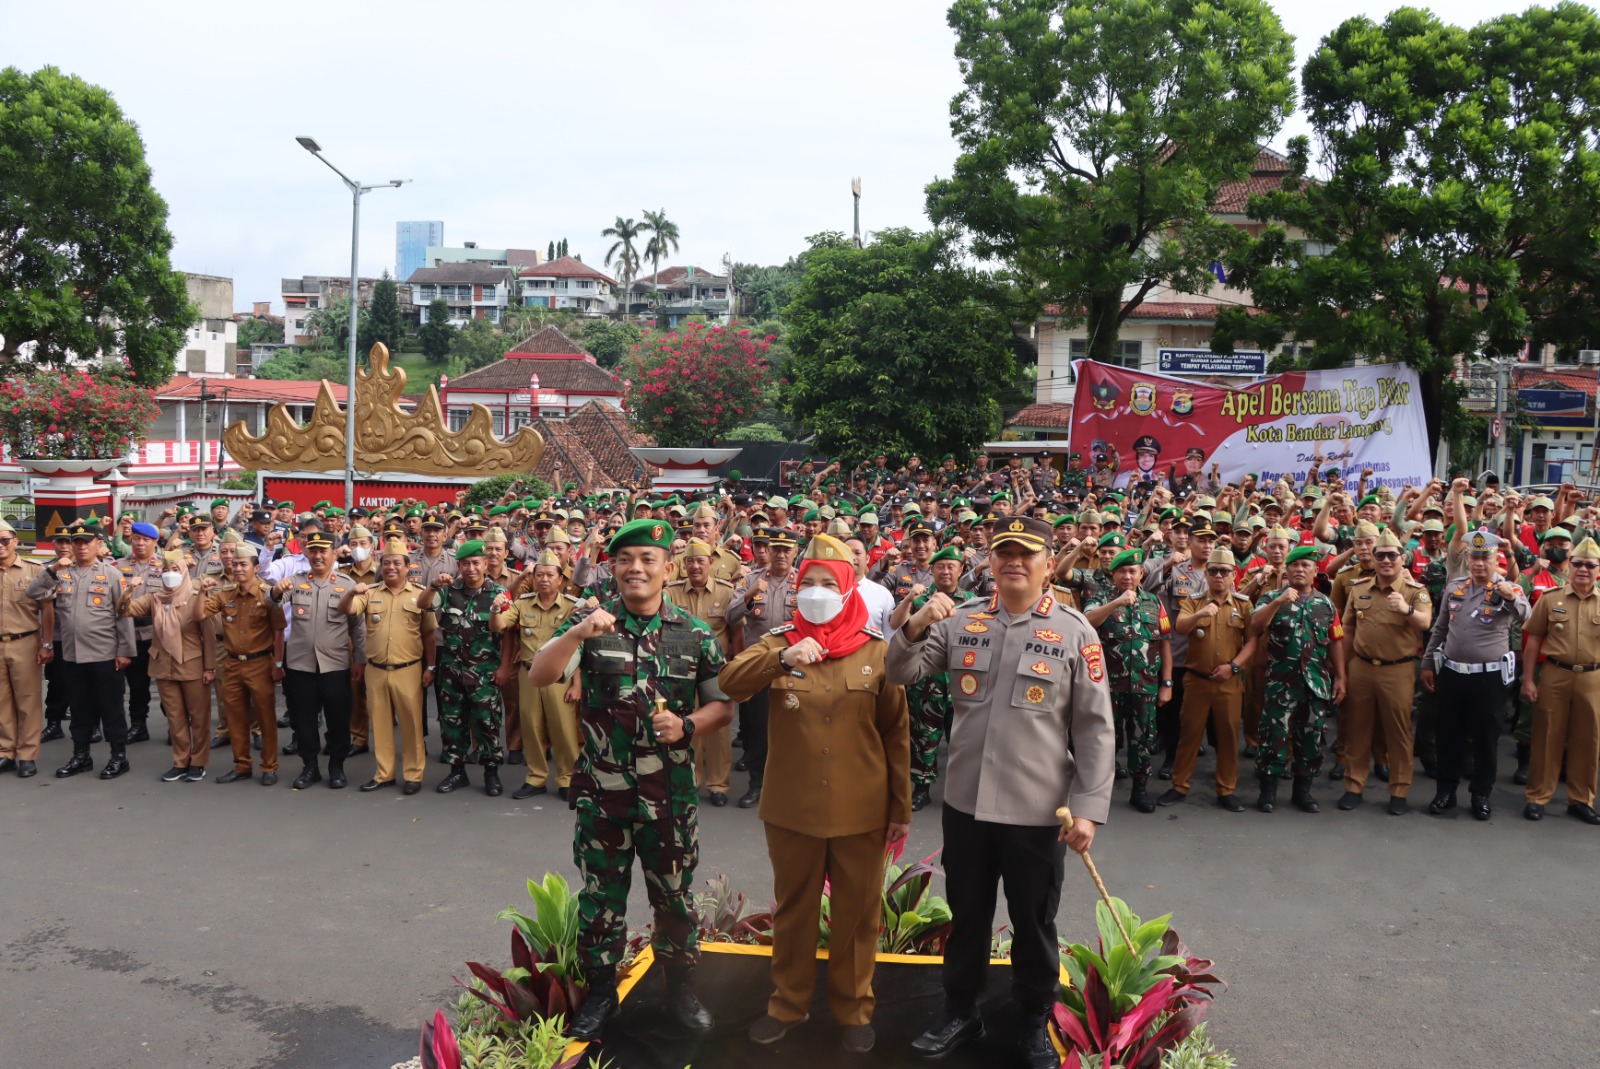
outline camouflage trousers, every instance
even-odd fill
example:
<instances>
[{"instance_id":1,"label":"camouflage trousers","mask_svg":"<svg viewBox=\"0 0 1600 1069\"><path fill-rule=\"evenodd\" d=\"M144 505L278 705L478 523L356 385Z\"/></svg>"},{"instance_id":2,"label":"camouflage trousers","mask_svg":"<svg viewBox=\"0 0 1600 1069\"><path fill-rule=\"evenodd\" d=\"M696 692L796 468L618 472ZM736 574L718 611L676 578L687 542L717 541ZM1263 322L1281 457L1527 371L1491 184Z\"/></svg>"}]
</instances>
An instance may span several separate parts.
<instances>
[{"instance_id":1,"label":"camouflage trousers","mask_svg":"<svg viewBox=\"0 0 1600 1069\"><path fill-rule=\"evenodd\" d=\"M1414 753L1425 769L1435 769L1437 761L1437 696L1426 691L1420 682L1421 663L1419 661L1414 691L1413 708L1414 736Z\"/></svg>"},{"instance_id":2,"label":"camouflage trousers","mask_svg":"<svg viewBox=\"0 0 1600 1069\"><path fill-rule=\"evenodd\" d=\"M492 768L503 763L501 739L503 712L500 690L492 681L492 668L462 670L444 667L441 674L438 697L438 714L442 746L441 759L448 764L465 763L470 753L475 753L481 765ZM482 673L487 682L478 682L478 673Z\"/></svg>"},{"instance_id":3,"label":"camouflage trousers","mask_svg":"<svg viewBox=\"0 0 1600 1069\"><path fill-rule=\"evenodd\" d=\"M1279 680L1268 680L1260 723L1257 768L1259 774L1277 778L1313 776L1320 772L1326 720L1334 711L1333 702L1319 698Z\"/></svg>"},{"instance_id":4,"label":"camouflage trousers","mask_svg":"<svg viewBox=\"0 0 1600 1069\"><path fill-rule=\"evenodd\" d=\"M946 725L953 711L953 703L949 688L948 673L941 673L906 687L911 714L911 779L914 785L931 787L937 778L938 768L938 748L945 734Z\"/></svg>"},{"instance_id":5,"label":"camouflage trousers","mask_svg":"<svg viewBox=\"0 0 1600 1069\"><path fill-rule=\"evenodd\" d=\"M584 800L577 806L573 853L583 884L579 897L579 931L577 948L584 975L591 984L612 979L621 960L627 937L626 913L635 855L643 869L654 920L652 943L657 957L666 964L693 965L698 961L698 920L690 891L698 858L697 811L694 797L675 790L671 808L658 819L644 822L605 815L606 798Z\"/></svg>"},{"instance_id":6,"label":"camouflage trousers","mask_svg":"<svg viewBox=\"0 0 1600 1069\"><path fill-rule=\"evenodd\" d=\"M1512 738L1520 745L1531 745L1532 736L1534 704L1527 701L1521 696L1521 680L1525 675L1520 677L1513 691L1516 715L1512 725ZM1521 668L1522 673L1532 672L1537 687L1539 665L1524 664Z\"/></svg>"},{"instance_id":7,"label":"camouflage trousers","mask_svg":"<svg viewBox=\"0 0 1600 1069\"><path fill-rule=\"evenodd\" d=\"M1152 758L1160 746L1158 723L1158 693L1155 689L1111 692L1113 717L1126 743L1128 770L1135 779L1148 778L1151 772Z\"/></svg>"}]
</instances>

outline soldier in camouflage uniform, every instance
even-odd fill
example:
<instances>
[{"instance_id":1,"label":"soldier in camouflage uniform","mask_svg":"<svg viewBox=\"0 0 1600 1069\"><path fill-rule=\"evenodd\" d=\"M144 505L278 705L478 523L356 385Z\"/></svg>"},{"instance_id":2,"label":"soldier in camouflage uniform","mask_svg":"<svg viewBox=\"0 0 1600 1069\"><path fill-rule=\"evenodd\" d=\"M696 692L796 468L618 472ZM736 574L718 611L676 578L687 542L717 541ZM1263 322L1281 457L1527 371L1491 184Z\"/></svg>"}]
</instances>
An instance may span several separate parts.
<instances>
[{"instance_id":1,"label":"soldier in camouflage uniform","mask_svg":"<svg viewBox=\"0 0 1600 1069\"><path fill-rule=\"evenodd\" d=\"M487 580L483 541L473 540L463 543L454 555L453 565L458 576L439 575L417 603L422 612L433 612L438 623L439 677L438 701L443 760L451 765L451 773L436 787L437 793L448 793L469 784L466 766L468 752L476 752L483 767L486 794L493 797L503 792L497 771L504 757L500 742L503 716L500 690L493 677L501 662L501 640L490 628L490 620L510 604L504 587Z\"/></svg>"},{"instance_id":2,"label":"soldier in camouflage uniform","mask_svg":"<svg viewBox=\"0 0 1600 1069\"><path fill-rule=\"evenodd\" d=\"M1260 787L1257 809L1271 813L1275 807L1278 780L1293 773L1296 804L1309 813L1319 811L1310 794L1310 783L1320 770L1326 719L1343 698L1346 689L1344 631L1332 601L1314 588L1319 552L1313 545L1294 548L1285 560L1286 584L1282 590L1263 592L1251 620L1251 634L1267 636L1267 675L1257 765Z\"/></svg>"},{"instance_id":3,"label":"soldier in camouflage uniform","mask_svg":"<svg viewBox=\"0 0 1600 1069\"><path fill-rule=\"evenodd\" d=\"M1109 564L1115 590L1106 594L1095 594L1084 606L1088 622L1097 629L1105 648L1115 720L1122 724L1128 752L1127 759L1133 783L1129 804L1143 813L1153 813L1156 806L1147 789L1152 757L1157 746L1157 711L1159 703L1171 700L1173 668L1169 618L1159 597L1138 588L1143 577L1143 553L1135 548L1119 551Z\"/></svg>"},{"instance_id":4,"label":"soldier in camouflage uniform","mask_svg":"<svg viewBox=\"0 0 1600 1069\"><path fill-rule=\"evenodd\" d=\"M626 908L635 853L643 867L655 922L653 947L666 968L669 1011L682 1026L701 1032L712 1027L712 1018L694 996L689 982L698 959L697 922L690 891L698 856L697 799L692 741L697 731L713 731L731 721L732 707L715 681L725 659L711 626L662 598L674 531L663 521L641 518L622 527L607 548L622 596L569 618L535 656L529 674L535 687L552 684L575 664L581 669L583 746L571 784L569 805L576 810L574 860L585 882L579 897L578 953L589 992L568 1027L574 1038L595 1039L617 1007L616 970L626 939Z\"/></svg>"},{"instance_id":5,"label":"soldier in camouflage uniform","mask_svg":"<svg viewBox=\"0 0 1600 1069\"><path fill-rule=\"evenodd\" d=\"M947 733L953 709L948 672L940 672L923 677L906 687L911 714L911 752L912 810L919 811L931 801L931 787L937 778L939 745ZM954 546L948 546L936 552L929 562L934 581L933 588L914 587L911 596L900 602L891 617L891 628L898 629L937 592L943 592L957 605L973 598L973 593L958 586L962 570L962 552Z\"/></svg>"},{"instance_id":6,"label":"soldier in camouflage uniform","mask_svg":"<svg viewBox=\"0 0 1600 1069\"><path fill-rule=\"evenodd\" d=\"M1125 536L1119 531L1111 531L1099 537L1095 551L1098 555L1099 566L1093 569L1077 567L1058 567L1053 585L1058 592L1064 595L1071 605L1085 606L1091 603L1102 603L1116 597L1117 593L1110 569L1111 563L1125 547ZM1059 560L1062 565L1075 557L1072 552L1062 554Z\"/></svg>"}]
</instances>

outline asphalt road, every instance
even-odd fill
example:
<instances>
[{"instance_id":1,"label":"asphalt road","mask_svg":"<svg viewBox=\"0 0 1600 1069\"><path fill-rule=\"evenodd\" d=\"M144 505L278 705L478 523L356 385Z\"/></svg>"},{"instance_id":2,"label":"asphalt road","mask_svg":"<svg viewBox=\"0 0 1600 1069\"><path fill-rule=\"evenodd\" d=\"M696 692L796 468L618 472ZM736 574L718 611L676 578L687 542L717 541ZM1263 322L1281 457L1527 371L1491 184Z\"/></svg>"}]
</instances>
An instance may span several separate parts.
<instances>
[{"instance_id":1,"label":"asphalt road","mask_svg":"<svg viewBox=\"0 0 1600 1069\"><path fill-rule=\"evenodd\" d=\"M471 790L442 798L429 789L413 798L354 790L371 772L371 758L352 760L350 790L271 788L157 782L168 761L161 735L130 750L134 772L114 782L49 776L69 753L66 741L46 745L38 779L0 778L0 978L0 1066L381 1068L414 1054L419 1023L451 996L466 958L506 964L509 927L493 919L502 907L526 904L525 879L552 869L572 878L570 813L550 796L521 803ZM1378 786L1355 813L1334 811L1335 786L1319 783L1323 813L1228 814L1213 806L1205 758L1190 802L1143 817L1119 799L1092 852L1109 887L1146 917L1169 911L1193 951L1214 958L1231 987L1211 1012L1213 1035L1247 1067L1325 1066L1424 1069L1591 1065L1600 1032L1594 887L1600 867L1600 832L1554 812L1537 826L1520 819L1520 791L1504 782L1493 821L1385 815ZM702 808L702 877L720 873L764 903L771 890L763 837L751 811ZM1061 927L1070 938L1093 939L1093 885L1070 858ZM914 823L909 853L919 858L939 847L937 797ZM630 920L645 922L642 879L635 879ZM1415 801L1425 806L1433 784L1422 778Z\"/></svg>"}]
</instances>

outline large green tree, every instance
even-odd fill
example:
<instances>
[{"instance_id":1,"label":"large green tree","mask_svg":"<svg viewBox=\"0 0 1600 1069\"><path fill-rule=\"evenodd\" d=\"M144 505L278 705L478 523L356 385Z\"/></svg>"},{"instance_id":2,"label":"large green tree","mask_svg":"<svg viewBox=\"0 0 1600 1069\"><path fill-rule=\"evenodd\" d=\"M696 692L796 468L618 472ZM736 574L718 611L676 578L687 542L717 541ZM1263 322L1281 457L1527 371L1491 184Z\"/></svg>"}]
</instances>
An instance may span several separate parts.
<instances>
[{"instance_id":1,"label":"large green tree","mask_svg":"<svg viewBox=\"0 0 1600 1069\"><path fill-rule=\"evenodd\" d=\"M405 327L399 304L397 283L385 269L382 276L374 285L371 301L361 338L362 353L369 352L374 342L382 342L393 354L405 333Z\"/></svg>"},{"instance_id":2,"label":"large green tree","mask_svg":"<svg viewBox=\"0 0 1600 1069\"><path fill-rule=\"evenodd\" d=\"M455 332L450 345L450 357L468 371L483 367L500 360L515 341L502 332L486 319L473 318Z\"/></svg>"},{"instance_id":3,"label":"large green tree","mask_svg":"<svg viewBox=\"0 0 1600 1069\"><path fill-rule=\"evenodd\" d=\"M969 232L976 255L1004 262L1069 322L1087 323L1090 358L1109 358L1125 317L1159 287L1205 293L1213 265L1242 235L1209 213L1221 183L1246 177L1259 150L1293 109L1292 41L1265 0L956 0L948 12L965 89L952 100L952 129L961 148L952 176L928 186L927 209L936 225L955 224Z\"/></svg>"},{"instance_id":4,"label":"large green tree","mask_svg":"<svg viewBox=\"0 0 1600 1069\"><path fill-rule=\"evenodd\" d=\"M815 431L820 448L853 460L882 451L892 455L970 453L1000 430L1000 410L994 396L1011 384L1016 372L1007 303L1014 296L985 274L962 265L957 249L943 236L895 229L878 232L863 249L839 232L812 237L804 274L786 316L789 359L780 401L789 417Z\"/></svg>"},{"instance_id":5,"label":"large green tree","mask_svg":"<svg viewBox=\"0 0 1600 1069\"><path fill-rule=\"evenodd\" d=\"M791 300L804 271L804 255L790 258L785 264L765 266L755 264L735 263L732 268L735 289L740 296L748 301L749 315L758 321L779 318Z\"/></svg>"},{"instance_id":6,"label":"large green tree","mask_svg":"<svg viewBox=\"0 0 1600 1069\"><path fill-rule=\"evenodd\" d=\"M169 263L173 239L167 227L168 206L154 189L141 138L108 92L50 66L29 74L12 67L0 71L0 336L0 363L15 363L22 346L32 344L32 360L50 362L115 354L125 356L137 380L146 386L163 384L173 373L175 357L198 313L188 299L184 279Z\"/></svg>"},{"instance_id":7,"label":"large green tree","mask_svg":"<svg viewBox=\"0 0 1600 1069\"><path fill-rule=\"evenodd\" d=\"M441 363L450 358L451 344L457 330L449 324L450 309L445 298L435 298L427 307L427 321L420 327L419 338L424 355L432 362Z\"/></svg>"},{"instance_id":8,"label":"large green tree","mask_svg":"<svg viewBox=\"0 0 1600 1069\"><path fill-rule=\"evenodd\" d=\"M271 320L251 317L239 322L237 333L237 348L242 351L248 349L257 342L270 343L282 343L284 339L283 323Z\"/></svg>"},{"instance_id":9,"label":"large green tree","mask_svg":"<svg viewBox=\"0 0 1600 1069\"><path fill-rule=\"evenodd\" d=\"M1251 215L1274 224L1236 256L1236 280L1251 289L1259 314L1234 310L1222 316L1214 346L1224 350L1243 338L1271 348L1290 336L1312 346L1306 364L1328 367L1357 358L1402 361L1418 370L1431 447L1464 431L1451 379L1456 356L1516 354L1526 341L1577 344L1592 333L1600 214L1600 118L1600 22L1587 7L1565 4L1498 18L1466 31L1418 9L1396 9L1380 24L1361 16L1347 20L1326 37L1303 71L1303 93L1313 136L1294 140L1290 154L1296 174L1283 188L1252 199Z\"/></svg>"},{"instance_id":10,"label":"large green tree","mask_svg":"<svg viewBox=\"0 0 1600 1069\"><path fill-rule=\"evenodd\" d=\"M585 322L581 331L581 341L584 348L602 368L614 369L622 360L641 341L641 330L628 321L614 321L604 318L595 318Z\"/></svg>"}]
</instances>

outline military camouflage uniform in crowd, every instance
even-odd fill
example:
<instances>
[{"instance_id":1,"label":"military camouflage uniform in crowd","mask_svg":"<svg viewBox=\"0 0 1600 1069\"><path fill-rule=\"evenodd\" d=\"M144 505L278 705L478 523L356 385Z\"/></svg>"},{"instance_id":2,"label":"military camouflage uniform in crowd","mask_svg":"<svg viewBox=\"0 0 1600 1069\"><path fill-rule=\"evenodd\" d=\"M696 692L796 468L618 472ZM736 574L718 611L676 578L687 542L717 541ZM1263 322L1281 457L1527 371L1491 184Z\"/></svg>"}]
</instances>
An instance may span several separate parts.
<instances>
[{"instance_id":1,"label":"military camouflage uniform in crowd","mask_svg":"<svg viewBox=\"0 0 1600 1069\"><path fill-rule=\"evenodd\" d=\"M1120 592L1115 589L1111 573L1104 568L1074 568L1069 570L1059 583L1053 584L1055 589L1069 595L1074 604L1081 608L1101 604L1116 597Z\"/></svg>"},{"instance_id":2,"label":"military camouflage uniform in crowd","mask_svg":"<svg viewBox=\"0 0 1600 1069\"><path fill-rule=\"evenodd\" d=\"M1418 682L1414 690L1413 711L1415 756L1430 775L1436 767L1437 755L1437 726L1436 695L1420 685L1420 673L1425 661L1419 658L1417 664ZM1413 576L1426 587L1432 604L1437 607L1442 601L1446 580L1446 551L1442 550L1420 569L1420 574ZM1520 623L1516 628L1516 638L1520 642Z\"/></svg>"},{"instance_id":3,"label":"military camouflage uniform in crowd","mask_svg":"<svg viewBox=\"0 0 1600 1069\"><path fill-rule=\"evenodd\" d=\"M914 785L931 787L937 777L938 748L953 712L953 702L949 687L948 671L921 678L905 688L911 712L911 779ZM971 592L959 589L948 596L958 605L975 597ZM916 597L912 605L913 613L921 609L932 596L933 590Z\"/></svg>"},{"instance_id":4,"label":"military camouflage uniform in crowd","mask_svg":"<svg viewBox=\"0 0 1600 1069\"><path fill-rule=\"evenodd\" d=\"M655 741L651 719L658 696L666 699L668 711L686 717L707 700L720 700L715 680L726 659L710 625L665 601L658 615L643 619L629 613L620 599L599 606L616 617L615 632L586 639L580 655L582 747L571 782L569 803L576 812L573 858L584 880L579 899L579 957L587 978L612 977L621 958L627 933L626 912L635 853L643 869L655 921L653 941L657 957L669 965L694 965L698 959L697 920L689 893L698 859L697 794L693 749L684 741L669 747ZM595 610L586 610L571 617L554 632L557 638Z\"/></svg>"},{"instance_id":5,"label":"military camouflage uniform in crowd","mask_svg":"<svg viewBox=\"0 0 1600 1069\"><path fill-rule=\"evenodd\" d=\"M1159 597L1140 589L1136 605L1116 608L1097 628L1106 656L1115 721L1122 727L1126 743L1128 768L1134 779L1149 778L1152 758L1159 744L1157 718L1161 666L1156 644L1171 632L1169 619ZM1096 608L1121 595L1121 590L1095 590L1084 604L1084 611Z\"/></svg>"},{"instance_id":6,"label":"military camouflage uniform in crowd","mask_svg":"<svg viewBox=\"0 0 1600 1069\"><path fill-rule=\"evenodd\" d=\"M1267 647L1265 697L1260 721L1257 773L1278 778L1314 776L1320 771L1326 719L1336 710L1331 695L1334 677L1329 644L1343 639L1342 624L1330 598L1312 589L1301 594L1295 602L1279 606L1266 629ZM1267 604L1282 591L1268 591L1258 596L1257 609Z\"/></svg>"},{"instance_id":7,"label":"military camouflage uniform in crowd","mask_svg":"<svg viewBox=\"0 0 1600 1069\"><path fill-rule=\"evenodd\" d=\"M433 610L438 623L440 683L438 697L443 762L451 764L464 763L473 752L484 767L498 767L504 760L500 741L503 717L501 693L493 678L501 659L501 636L490 631L489 622L505 589L487 579L477 591L470 591L459 578L437 592Z\"/></svg>"}]
</instances>

